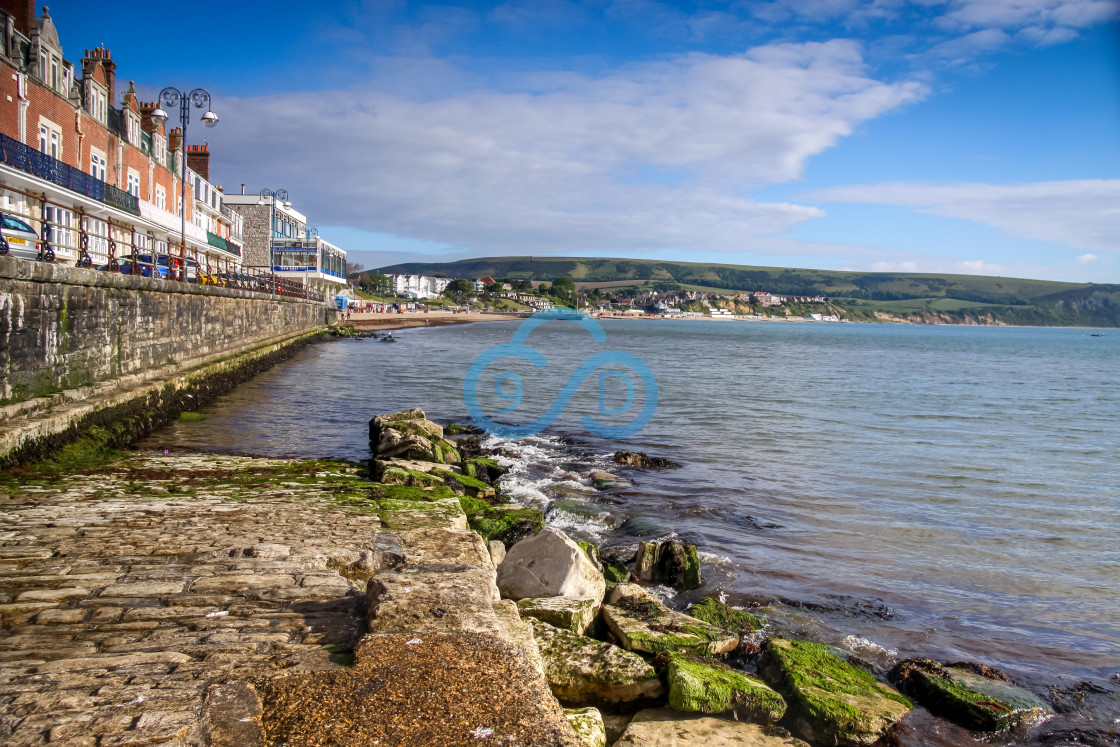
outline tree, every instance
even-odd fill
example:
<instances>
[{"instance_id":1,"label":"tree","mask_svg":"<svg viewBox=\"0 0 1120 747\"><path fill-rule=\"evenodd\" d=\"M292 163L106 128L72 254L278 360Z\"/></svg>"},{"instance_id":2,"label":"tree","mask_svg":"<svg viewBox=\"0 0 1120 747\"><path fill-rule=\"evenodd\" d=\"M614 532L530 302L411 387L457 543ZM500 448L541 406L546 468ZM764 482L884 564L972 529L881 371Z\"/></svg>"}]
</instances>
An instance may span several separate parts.
<instances>
[{"instance_id":1,"label":"tree","mask_svg":"<svg viewBox=\"0 0 1120 747\"><path fill-rule=\"evenodd\" d=\"M574 280L570 277L565 276L555 279L552 286L552 295L564 302L570 304L574 307L576 303L576 292Z\"/></svg>"},{"instance_id":2,"label":"tree","mask_svg":"<svg viewBox=\"0 0 1120 747\"><path fill-rule=\"evenodd\" d=\"M485 291L490 294L495 295L504 292L503 284L499 282L487 284L485 286Z\"/></svg>"},{"instance_id":3,"label":"tree","mask_svg":"<svg viewBox=\"0 0 1120 747\"><path fill-rule=\"evenodd\" d=\"M463 278L459 278L452 281L443 292L444 297L453 300L459 304L463 304L467 298L474 290L474 285L470 280Z\"/></svg>"},{"instance_id":4,"label":"tree","mask_svg":"<svg viewBox=\"0 0 1120 747\"><path fill-rule=\"evenodd\" d=\"M383 274L379 273L371 274L363 273L358 280L359 287L366 292L382 295L388 295L393 291L391 278Z\"/></svg>"}]
</instances>

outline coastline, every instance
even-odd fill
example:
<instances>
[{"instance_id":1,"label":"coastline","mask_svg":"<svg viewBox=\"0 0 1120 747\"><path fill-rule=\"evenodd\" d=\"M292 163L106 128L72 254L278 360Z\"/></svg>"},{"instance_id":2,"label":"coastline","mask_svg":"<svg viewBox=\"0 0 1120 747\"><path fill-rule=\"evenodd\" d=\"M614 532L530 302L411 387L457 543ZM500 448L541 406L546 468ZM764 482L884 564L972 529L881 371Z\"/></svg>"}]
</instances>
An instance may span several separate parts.
<instances>
[{"instance_id":1,"label":"coastline","mask_svg":"<svg viewBox=\"0 0 1120 747\"><path fill-rule=\"evenodd\" d=\"M424 313L352 313L350 320L339 320L339 326L352 325L356 330L366 332L412 328L435 327L481 322L508 321L526 318L525 315L473 311L462 313L456 313L445 311L432 311Z\"/></svg>"}]
</instances>

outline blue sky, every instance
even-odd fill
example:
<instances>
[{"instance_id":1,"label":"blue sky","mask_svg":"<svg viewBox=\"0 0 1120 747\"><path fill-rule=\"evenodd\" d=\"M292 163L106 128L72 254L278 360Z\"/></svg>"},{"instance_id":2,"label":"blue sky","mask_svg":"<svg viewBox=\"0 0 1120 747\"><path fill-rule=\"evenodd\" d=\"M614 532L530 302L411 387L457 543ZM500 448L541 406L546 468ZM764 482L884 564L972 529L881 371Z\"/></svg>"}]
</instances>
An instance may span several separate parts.
<instances>
[{"instance_id":1,"label":"blue sky","mask_svg":"<svg viewBox=\"0 0 1120 747\"><path fill-rule=\"evenodd\" d=\"M959 272L1120 283L1120 0L798 0L668 3L651 0L546 0L482 3L347 2L246 4L196 1L184 27L174 6L115 2L113 21L102 5L67 1L50 4L68 58L102 42L113 51L123 81L135 79L144 99L164 85L209 88L222 123L214 129L191 128L189 141L210 140L213 180L230 191L285 187L312 224L365 267L414 259L434 260L511 254L619 256L858 270Z\"/></svg>"}]
</instances>

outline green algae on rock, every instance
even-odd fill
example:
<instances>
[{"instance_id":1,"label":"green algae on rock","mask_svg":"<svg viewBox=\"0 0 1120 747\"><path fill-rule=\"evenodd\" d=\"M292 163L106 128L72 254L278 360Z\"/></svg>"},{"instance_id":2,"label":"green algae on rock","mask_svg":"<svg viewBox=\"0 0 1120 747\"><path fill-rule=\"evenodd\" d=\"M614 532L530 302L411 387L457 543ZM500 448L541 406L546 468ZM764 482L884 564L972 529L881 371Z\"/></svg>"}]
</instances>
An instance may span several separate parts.
<instances>
[{"instance_id":1,"label":"green algae on rock","mask_svg":"<svg viewBox=\"0 0 1120 747\"><path fill-rule=\"evenodd\" d=\"M528 618L528 622L539 647L550 688L559 700L572 704L618 704L653 700L661 697L664 691L663 685L654 668L641 657L610 644L560 629L534 618Z\"/></svg>"},{"instance_id":2,"label":"green algae on rock","mask_svg":"<svg viewBox=\"0 0 1120 747\"><path fill-rule=\"evenodd\" d=\"M1021 723L1030 723L1051 714L1051 710L1042 700L1026 689L1016 686L1001 671L977 666L966 668L961 665L946 665L926 659L911 659L898 663L890 675L902 691L916 699L933 714L975 731L1000 731Z\"/></svg>"},{"instance_id":3,"label":"green algae on rock","mask_svg":"<svg viewBox=\"0 0 1120 747\"><path fill-rule=\"evenodd\" d=\"M879 740L893 724L912 707L910 701L892 688L877 681L871 674L836 657L822 644L805 641L774 638L766 641L760 671L767 683L784 696L789 707L790 729L799 736L818 745L870 745Z\"/></svg>"},{"instance_id":4,"label":"green algae on rock","mask_svg":"<svg viewBox=\"0 0 1120 747\"><path fill-rule=\"evenodd\" d=\"M691 606L685 613L698 619L729 631L750 632L763 628L766 623L762 618L731 606L711 597L700 600Z\"/></svg>"},{"instance_id":5,"label":"green algae on rock","mask_svg":"<svg viewBox=\"0 0 1120 747\"><path fill-rule=\"evenodd\" d=\"M563 630L567 630L580 635L585 634L597 615L599 607L599 600L558 596L554 597L528 598L517 601L518 611L522 617L530 617L540 620Z\"/></svg>"},{"instance_id":6,"label":"green algae on rock","mask_svg":"<svg viewBox=\"0 0 1120 747\"><path fill-rule=\"evenodd\" d=\"M604 605L603 612L605 622L624 648L656 655L666 651L688 653L698 655L712 655L728 653L738 644L738 636L690 616L668 609L654 596L640 587L630 584L623 584L616 587L609 596L610 604Z\"/></svg>"},{"instance_id":7,"label":"green algae on rock","mask_svg":"<svg viewBox=\"0 0 1120 747\"><path fill-rule=\"evenodd\" d=\"M703 660L678 654L661 654L667 661L668 703L673 709L683 712L696 712L710 714L733 713L737 720L745 720L765 724L773 724L780 720L786 711L786 703L780 695L761 681L713 660Z\"/></svg>"},{"instance_id":8,"label":"green algae on rock","mask_svg":"<svg viewBox=\"0 0 1120 747\"><path fill-rule=\"evenodd\" d=\"M591 707L578 709L565 709L564 714L580 741L581 747L607 747L607 740L605 724L602 716L597 709Z\"/></svg>"},{"instance_id":9,"label":"green algae on rock","mask_svg":"<svg viewBox=\"0 0 1120 747\"><path fill-rule=\"evenodd\" d=\"M521 507L515 504L493 506L486 504L485 510L472 503L472 507L477 509L468 513L468 523L471 529L481 535L487 540L499 540L508 549L521 540L544 528L545 518L543 513L534 509Z\"/></svg>"}]
</instances>

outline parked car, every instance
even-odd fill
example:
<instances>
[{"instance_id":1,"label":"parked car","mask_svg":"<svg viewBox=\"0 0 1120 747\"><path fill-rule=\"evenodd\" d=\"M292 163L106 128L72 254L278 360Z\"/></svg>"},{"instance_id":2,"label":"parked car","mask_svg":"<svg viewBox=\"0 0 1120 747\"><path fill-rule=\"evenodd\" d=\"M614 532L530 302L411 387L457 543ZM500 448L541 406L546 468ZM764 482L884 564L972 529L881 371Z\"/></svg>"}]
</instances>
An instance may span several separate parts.
<instances>
[{"instance_id":1,"label":"parked car","mask_svg":"<svg viewBox=\"0 0 1120 747\"><path fill-rule=\"evenodd\" d=\"M132 274L134 269L134 259L138 273L145 277L152 277L154 272L159 278L167 278L169 273L169 267L177 268L178 257L170 257L166 255L156 255L154 260L151 254L131 255L115 258L112 263L103 266L99 269L119 272L123 274ZM198 277L198 263L193 259L187 257L187 280L193 282Z\"/></svg>"},{"instance_id":2,"label":"parked car","mask_svg":"<svg viewBox=\"0 0 1120 747\"><path fill-rule=\"evenodd\" d=\"M20 219L9 215L0 215L0 235L4 239L0 244L0 255L5 254L15 257L33 260L40 259L40 252L41 246L39 236L27 223Z\"/></svg>"}]
</instances>

